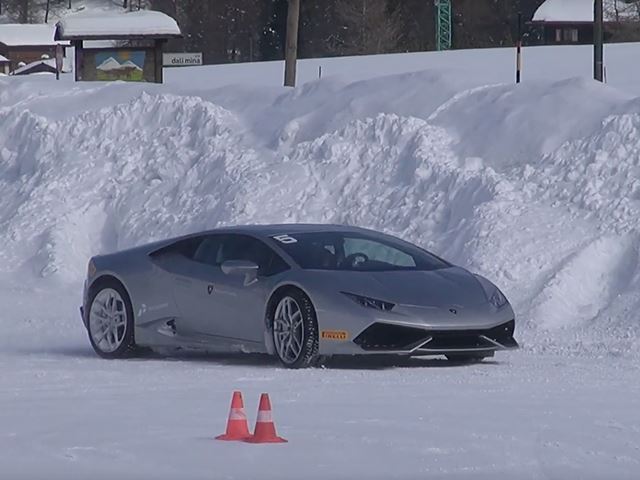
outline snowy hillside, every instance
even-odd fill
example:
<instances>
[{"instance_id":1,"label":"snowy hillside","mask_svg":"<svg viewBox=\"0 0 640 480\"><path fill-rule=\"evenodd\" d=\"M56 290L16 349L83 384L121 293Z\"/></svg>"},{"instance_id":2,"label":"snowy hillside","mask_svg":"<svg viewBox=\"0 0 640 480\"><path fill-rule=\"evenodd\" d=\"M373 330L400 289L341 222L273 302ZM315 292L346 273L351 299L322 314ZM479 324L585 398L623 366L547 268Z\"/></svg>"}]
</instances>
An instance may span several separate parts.
<instances>
[{"instance_id":1,"label":"snowy hillside","mask_svg":"<svg viewBox=\"0 0 640 480\"><path fill-rule=\"evenodd\" d=\"M177 478L254 478L266 471L269 478L354 478L542 478L633 479L640 468L640 417L637 412L640 330L640 69L629 59L640 55L640 44L607 46L608 86L589 80L591 48L583 47L528 48L525 52L525 83L513 85L514 51L494 50L305 61L300 66L302 85L292 91L281 88L282 63L172 69L164 86L137 84L56 82L49 76L0 78L0 358L5 365L0 386L0 462L17 478L83 478L101 471L105 478ZM496 282L514 303L523 350L477 366L442 368L444 361L412 362L393 368L281 371L267 360L227 358L104 362L93 357L77 311L88 257L168 236L232 223L299 222L343 222L383 230L413 241ZM211 442L222 427L231 388L242 388L254 398L263 389L273 393L280 430L291 444L271 450Z\"/></svg>"}]
</instances>

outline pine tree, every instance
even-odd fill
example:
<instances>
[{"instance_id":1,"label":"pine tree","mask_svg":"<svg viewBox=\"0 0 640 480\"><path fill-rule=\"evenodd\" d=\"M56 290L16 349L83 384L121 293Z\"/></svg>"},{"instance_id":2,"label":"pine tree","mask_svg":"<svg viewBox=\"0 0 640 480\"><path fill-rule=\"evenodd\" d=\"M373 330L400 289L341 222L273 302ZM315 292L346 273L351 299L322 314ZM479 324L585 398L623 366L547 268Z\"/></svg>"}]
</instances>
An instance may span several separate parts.
<instances>
[{"instance_id":1,"label":"pine tree","mask_svg":"<svg viewBox=\"0 0 640 480\"><path fill-rule=\"evenodd\" d=\"M403 28L401 16L397 10L391 9L386 0L338 0L336 6L337 17L340 22L339 27L337 52L343 54L375 54L393 52L401 48L401 44Z\"/></svg>"}]
</instances>

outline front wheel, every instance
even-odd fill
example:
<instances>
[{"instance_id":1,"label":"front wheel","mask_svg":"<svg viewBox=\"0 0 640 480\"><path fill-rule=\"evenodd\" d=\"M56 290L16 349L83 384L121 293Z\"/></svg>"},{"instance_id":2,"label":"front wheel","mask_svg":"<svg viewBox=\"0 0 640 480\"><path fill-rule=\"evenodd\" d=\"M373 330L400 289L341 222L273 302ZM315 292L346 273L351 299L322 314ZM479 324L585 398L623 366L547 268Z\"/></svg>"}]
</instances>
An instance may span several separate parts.
<instances>
[{"instance_id":1,"label":"front wheel","mask_svg":"<svg viewBox=\"0 0 640 480\"><path fill-rule=\"evenodd\" d=\"M307 296L296 290L292 290L279 297L273 316L273 337L276 354L283 365L289 368L303 368L311 366L317 361L319 345L318 340L318 329L315 311L311 302Z\"/></svg>"},{"instance_id":2,"label":"front wheel","mask_svg":"<svg viewBox=\"0 0 640 480\"><path fill-rule=\"evenodd\" d=\"M123 286L114 279L107 279L98 281L89 298L88 320L87 324L89 337L92 346L98 355L106 359L122 358L131 354L135 347L134 337L133 312L130 298Z\"/></svg>"}]
</instances>

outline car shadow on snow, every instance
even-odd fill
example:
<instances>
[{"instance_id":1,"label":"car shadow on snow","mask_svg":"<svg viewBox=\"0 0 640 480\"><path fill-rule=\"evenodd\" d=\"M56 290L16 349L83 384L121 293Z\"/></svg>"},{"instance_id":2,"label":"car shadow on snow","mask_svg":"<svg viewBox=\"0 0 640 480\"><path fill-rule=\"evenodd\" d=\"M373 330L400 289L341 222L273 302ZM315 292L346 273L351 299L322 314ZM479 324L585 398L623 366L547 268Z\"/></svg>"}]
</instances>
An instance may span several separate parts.
<instances>
[{"instance_id":1,"label":"car shadow on snow","mask_svg":"<svg viewBox=\"0 0 640 480\"><path fill-rule=\"evenodd\" d=\"M473 365L490 366L500 365L503 363L490 359L473 363L459 361L450 361L443 358L423 357L411 357L372 355L370 356L338 356L321 358L314 368L319 369L348 370L379 370L399 368L453 368ZM170 354L162 354L155 352L145 354L141 357L149 360L172 361L183 361L232 366L243 366L273 368L282 368L282 364L274 357L264 354L224 354L193 352L174 352Z\"/></svg>"},{"instance_id":2,"label":"car shadow on snow","mask_svg":"<svg viewBox=\"0 0 640 480\"><path fill-rule=\"evenodd\" d=\"M459 361L449 361L442 357L412 357L398 356L370 355L365 356L346 356L322 357L314 368L319 369L346 370L379 370L401 368L444 368L467 367L471 365L486 366L496 366L504 363L491 359L486 359L481 362L472 363ZM212 353L193 351L183 351L157 352L146 350L129 358L111 361L124 362L177 362L204 363L209 365L230 366L238 366L270 368L282 368L282 364L274 357L266 354ZM69 345L37 352L48 355L78 358L85 358L100 359L89 346ZM26 353L37 353L31 351Z\"/></svg>"},{"instance_id":3,"label":"car shadow on snow","mask_svg":"<svg viewBox=\"0 0 640 480\"><path fill-rule=\"evenodd\" d=\"M99 358L90 346L76 345L59 345L43 347L41 346L21 346L3 349L3 353L9 353L25 357L37 356L52 357L66 357L79 359L82 358L84 359Z\"/></svg>"},{"instance_id":4,"label":"car shadow on snow","mask_svg":"<svg viewBox=\"0 0 640 480\"><path fill-rule=\"evenodd\" d=\"M401 368L449 368L473 365L498 365L501 363L493 360L487 360L472 363L459 361L450 361L444 358L436 357L414 357L392 356L361 356L341 357L339 356L328 359L320 364L321 368L336 369L362 369L375 370Z\"/></svg>"}]
</instances>

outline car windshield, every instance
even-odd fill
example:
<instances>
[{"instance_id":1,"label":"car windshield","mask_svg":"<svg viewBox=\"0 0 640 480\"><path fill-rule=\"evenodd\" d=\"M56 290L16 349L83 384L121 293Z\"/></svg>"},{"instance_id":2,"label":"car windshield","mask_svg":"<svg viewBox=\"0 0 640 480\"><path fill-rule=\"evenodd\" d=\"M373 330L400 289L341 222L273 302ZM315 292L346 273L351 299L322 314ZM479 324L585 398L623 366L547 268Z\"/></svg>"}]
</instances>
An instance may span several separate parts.
<instances>
[{"instance_id":1,"label":"car windshield","mask_svg":"<svg viewBox=\"0 0 640 480\"><path fill-rule=\"evenodd\" d=\"M380 238L361 233L343 232L317 232L280 235L276 235L272 237L281 247L302 269L365 271L427 271L450 267L447 262L415 246L403 241L391 238Z\"/></svg>"}]
</instances>

